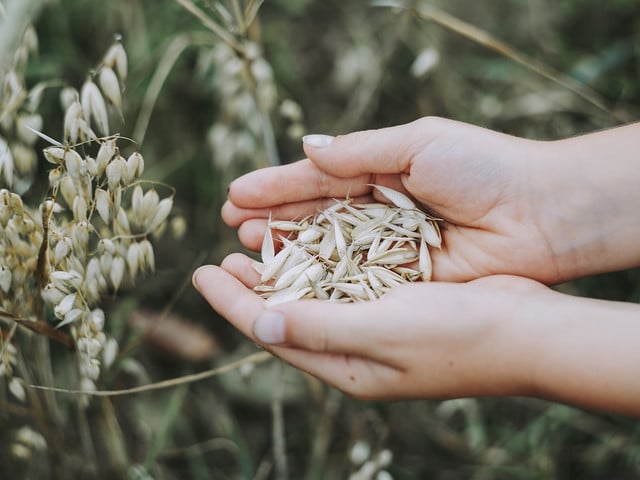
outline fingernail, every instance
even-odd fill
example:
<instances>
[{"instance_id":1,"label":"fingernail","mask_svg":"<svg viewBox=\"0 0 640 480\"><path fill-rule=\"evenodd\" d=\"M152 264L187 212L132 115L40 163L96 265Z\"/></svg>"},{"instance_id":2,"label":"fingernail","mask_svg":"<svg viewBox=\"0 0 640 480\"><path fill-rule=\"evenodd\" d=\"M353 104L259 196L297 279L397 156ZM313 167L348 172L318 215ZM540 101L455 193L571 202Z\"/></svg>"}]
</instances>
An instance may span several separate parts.
<instances>
[{"instance_id":1,"label":"fingernail","mask_svg":"<svg viewBox=\"0 0 640 480\"><path fill-rule=\"evenodd\" d=\"M309 146L316 148L323 148L329 146L333 141L335 137L329 135L319 134L313 134L307 135L302 137L303 143Z\"/></svg>"},{"instance_id":2,"label":"fingernail","mask_svg":"<svg viewBox=\"0 0 640 480\"><path fill-rule=\"evenodd\" d=\"M285 326L284 317L280 313L269 311L265 311L255 320L253 327L253 333L259 341L265 344L279 344L285 342Z\"/></svg>"},{"instance_id":3,"label":"fingernail","mask_svg":"<svg viewBox=\"0 0 640 480\"><path fill-rule=\"evenodd\" d=\"M201 275L204 271L209 269L211 267L208 265L205 265L201 266L195 270L192 276L192 283L194 287L198 290L200 290L199 284L200 285L202 280Z\"/></svg>"}]
</instances>

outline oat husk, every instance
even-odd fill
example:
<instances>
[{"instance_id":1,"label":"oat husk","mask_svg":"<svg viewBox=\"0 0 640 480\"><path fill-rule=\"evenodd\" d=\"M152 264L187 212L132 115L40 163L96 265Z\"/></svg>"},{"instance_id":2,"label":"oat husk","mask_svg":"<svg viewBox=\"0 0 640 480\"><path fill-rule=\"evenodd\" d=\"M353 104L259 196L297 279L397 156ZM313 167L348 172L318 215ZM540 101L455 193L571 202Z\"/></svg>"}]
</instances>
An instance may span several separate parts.
<instances>
[{"instance_id":1,"label":"oat husk","mask_svg":"<svg viewBox=\"0 0 640 480\"><path fill-rule=\"evenodd\" d=\"M432 272L430 248L441 248L442 238L437 219L420 210L407 196L387 187L373 185L390 203L355 204L350 200L336 200L334 205L316 214L297 221L269 221L262 248L262 262L254 262L253 266L262 277L255 289L271 305L304 298L314 298L343 302L375 300L397 285L409 282L430 280ZM280 232L278 240L282 245L276 254L273 233Z\"/></svg>"}]
</instances>

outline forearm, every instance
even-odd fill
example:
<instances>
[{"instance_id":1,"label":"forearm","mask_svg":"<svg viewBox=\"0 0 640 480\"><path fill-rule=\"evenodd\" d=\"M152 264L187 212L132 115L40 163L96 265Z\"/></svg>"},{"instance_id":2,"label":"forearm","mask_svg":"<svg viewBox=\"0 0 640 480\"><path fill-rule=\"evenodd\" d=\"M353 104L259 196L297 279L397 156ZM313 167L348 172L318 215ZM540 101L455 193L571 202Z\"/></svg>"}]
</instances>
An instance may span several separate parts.
<instances>
[{"instance_id":1,"label":"forearm","mask_svg":"<svg viewBox=\"0 0 640 480\"><path fill-rule=\"evenodd\" d=\"M534 166L533 179L538 188L537 209L541 216L539 220L551 241L551 246L556 255L559 278L572 278L597 273L625 269L640 265L640 140L640 123L574 138L541 144L541 161Z\"/></svg>"},{"instance_id":2,"label":"forearm","mask_svg":"<svg viewBox=\"0 0 640 480\"><path fill-rule=\"evenodd\" d=\"M523 343L522 355L519 360L529 384L526 394L564 402L588 408L617 412L628 415L640 416L640 347L640 305L588 299L552 293L553 298L527 310L520 337Z\"/></svg>"}]
</instances>

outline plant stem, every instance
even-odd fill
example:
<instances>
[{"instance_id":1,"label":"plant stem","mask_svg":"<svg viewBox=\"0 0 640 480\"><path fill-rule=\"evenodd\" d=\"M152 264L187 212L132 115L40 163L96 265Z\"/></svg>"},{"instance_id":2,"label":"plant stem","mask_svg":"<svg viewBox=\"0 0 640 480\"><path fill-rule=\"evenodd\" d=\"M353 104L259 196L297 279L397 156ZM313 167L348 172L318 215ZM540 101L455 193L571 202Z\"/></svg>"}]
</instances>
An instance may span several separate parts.
<instances>
[{"instance_id":1,"label":"plant stem","mask_svg":"<svg viewBox=\"0 0 640 480\"><path fill-rule=\"evenodd\" d=\"M274 453L275 473L276 480L285 480L289 479L286 452L285 427L284 423L283 400L284 366L282 362L277 362L274 367L276 374L276 380L271 400L272 422L272 437Z\"/></svg>"},{"instance_id":2,"label":"plant stem","mask_svg":"<svg viewBox=\"0 0 640 480\"><path fill-rule=\"evenodd\" d=\"M236 19L238 30L243 36L246 29L245 25L244 16L242 12L242 9L240 5L238 0L233 0L232 4L233 4L234 15Z\"/></svg>"},{"instance_id":3,"label":"plant stem","mask_svg":"<svg viewBox=\"0 0 640 480\"><path fill-rule=\"evenodd\" d=\"M268 113L262 109L259 110L262 118L261 125L266 154L269 166L276 166L280 164L280 160L279 156L272 124Z\"/></svg>"},{"instance_id":4,"label":"plant stem","mask_svg":"<svg viewBox=\"0 0 640 480\"><path fill-rule=\"evenodd\" d=\"M194 16L200 20L204 26L214 33L223 41L234 50L241 53L244 52L243 46L237 42L233 35L228 32L213 20L207 16L205 12L199 8L190 0L174 0Z\"/></svg>"},{"instance_id":5,"label":"plant stem","mask_svg":"<svg viewBox=\"0 0 640 480\"><path fill-rule=\"evenodd\" d=\"M260 117L261 132L265 151L266 161L266 165L259 165L259 167L280 165L280 160L274 131L269 112L260 99L258 89L258 81L253 73L251 66L252 60L245 56L243 59L244 65L246 84L254 103Z\"/></svg>"},{"instance_id":6,"label":"plant stem","mask_svg":"<svg viewBox=\"0 0 640 480\"><path fill-rule=\"evenodd\" d=\"M337 390L331 389L327 392L323 409L318 419L317 424L316 434L313 439L311 451L311 458L304 478L307 480L319 480L325 477L326 471L326 467L329 463L327 457L327 453L335 425L335 420L340 408L343 395Z\"/></svg>"},{"instance_id":7,"label":"plant stem","mask_svg":"<svg viewBox=\"0 0 640 480\"><path fill-rule=\"evenodd\" d=\"M161 90L166 80L178 59L186 49L192 46L209 45L213 42L210 34L196 32L191 34L183 34L174 38L165 50L165 52L158 64L145 93L135 125L132 136L133 140L140 145L143 143L151 117L152 112Z\"/></svg>"}]
</instances>

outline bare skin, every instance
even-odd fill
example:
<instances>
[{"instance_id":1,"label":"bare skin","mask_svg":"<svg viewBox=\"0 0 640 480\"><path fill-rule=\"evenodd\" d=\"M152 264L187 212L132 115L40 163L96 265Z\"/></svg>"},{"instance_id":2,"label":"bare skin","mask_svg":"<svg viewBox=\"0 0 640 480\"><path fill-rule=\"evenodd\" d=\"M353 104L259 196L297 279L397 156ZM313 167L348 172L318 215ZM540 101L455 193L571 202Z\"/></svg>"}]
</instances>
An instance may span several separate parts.
<instances>
[{"instance_id":1,"label":"bare skin","mask_svg":"<svg viewBox=\"0 0 640 480\"><path fill-rule=\"evenodd\" d=\"M640 416L640 390L634 377L640 366L640 306L573 297L554 292L544 285L595 273L640 265L640 215L636 214L640 199L640 158L634 152L640 126L634 125L558 142L528 141L445 119L425 118L407 125L328 138L310 138L305 146L306 160L248 174L232 183L222 214L227 224L239 228L240 239L248 248L259 249L269 212L276 218L293 218L314 212L340 197L372 198L371 182L404 190L425 207L445 219L444 248L433 255L434 282L401 286L377 301L347 305L305 300L265 309L263 300L251 290L258 280L247 256L232 253L220 267L204 267L194 274L194 283L213 308L242 332L288 362L357 397L374 399L431 398L495 395L533 395L583 406Z\"/></svg>"}]
</instances>

